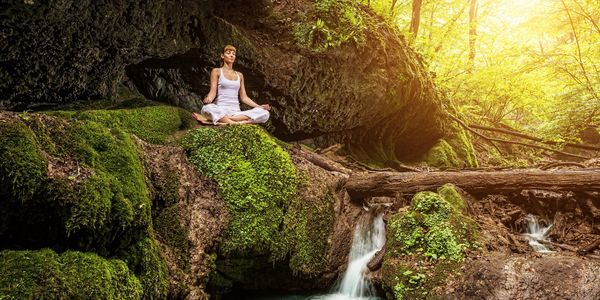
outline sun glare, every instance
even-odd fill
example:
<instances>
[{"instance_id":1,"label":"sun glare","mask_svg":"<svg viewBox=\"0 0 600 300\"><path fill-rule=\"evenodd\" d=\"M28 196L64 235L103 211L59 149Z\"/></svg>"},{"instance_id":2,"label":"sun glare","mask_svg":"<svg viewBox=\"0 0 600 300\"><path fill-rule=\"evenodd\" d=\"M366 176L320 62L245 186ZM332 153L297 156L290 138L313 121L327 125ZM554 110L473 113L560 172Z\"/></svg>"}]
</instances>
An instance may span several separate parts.
<instances>
[{"instance_id":1,"label":"sun glare","mask_svg":"<svg viewBox=\"0 0 600 300\"><path fill-rule=\"evenodd\" d=\"M515 27L527 21L533 12L538 9L542 1L543 0L502 0L497 7L496 14L492 13L491 17L497 21L502 22L509 27Z\"/></svg>"}]
</instances>

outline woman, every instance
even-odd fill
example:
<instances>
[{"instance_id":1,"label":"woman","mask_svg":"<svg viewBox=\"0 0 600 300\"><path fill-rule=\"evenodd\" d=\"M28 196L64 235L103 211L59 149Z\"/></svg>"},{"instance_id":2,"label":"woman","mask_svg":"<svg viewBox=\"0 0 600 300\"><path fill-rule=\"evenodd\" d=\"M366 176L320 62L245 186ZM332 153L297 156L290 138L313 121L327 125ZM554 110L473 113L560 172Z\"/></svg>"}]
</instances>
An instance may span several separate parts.
<instances>
[{"instance_id":1,"label":"woman","mask_svg":"<svg viewBox=\"0 0 600 300\"><path fill-rule=\"evenodd\" d=\"M204 106L200 112L216 125L254 123L265 123L269 117L270 104L259 105L249 98L245 90L243 74L232 69L236 56L236 48L230 45L226 45L222 50L221 57L222 67L213 69L210 78L210 90L207 96L203 100ZM254 108L241 112L239 100ZM193 113L194 118L201 122L203 117Z\"/></svg>"}]
</instances>

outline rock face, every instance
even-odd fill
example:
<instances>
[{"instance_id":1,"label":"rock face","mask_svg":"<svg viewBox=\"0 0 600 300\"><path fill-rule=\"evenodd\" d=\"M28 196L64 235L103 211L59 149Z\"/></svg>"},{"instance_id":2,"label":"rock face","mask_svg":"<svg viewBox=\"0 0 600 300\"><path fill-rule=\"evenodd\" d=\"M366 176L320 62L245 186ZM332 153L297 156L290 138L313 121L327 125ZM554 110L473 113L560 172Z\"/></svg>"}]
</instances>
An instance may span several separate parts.
<instances>
[{"instance_id":1,"label":"rock face","mask_svg":"<svg viewBox=\"0 0 600 300\"><path fill-rule=\"evenodd\" d=\"M400 35L366 7L354 1L267 1L261 0L245 1L181 0L146 3L109 4L86 1L51 1L46 3L34 1L12 1L7 10L2 11L0 42L4 48L0 55L0 107L16 109L42 103L68 102L77 99L95 99L118 98L117 88L122 81L140 91L145 97L173 104L191 110L200 110L199 100L207 93L210 69L219 65L219 50L229 42L239 48L236 69L245 74L247 91L256 102L273 104L271 131L280 138L292 140L321 136L319 142L346 141L349 150L365 160L384 162L416 158L431 146L443 133L443 120L440 116L440 97L418 55L410 49Z\"/></svg>"},{"instance_id":2,"label":"rock face","mask_svg":"<svg viewBox=\"0 0 600 300\"><path fill-rule=\"evenodd\" d=\"M40 103L57 103L83 99L100 99L111 98L115 93L117 85L122 81L125 67L151 57L166 57L189 49L197 39L195 31L204 1L115 1L109 2L85 1L33 1L11 0L3 4L0 14L0 43L2 47L0 54L0 107L17 109Z\"/></svg>"},{"instance_id":3,"label":"rock face","mask_svg":"<svg viewBox=\"0 0 600 300\"><path fill-rule=\"evenodd\" d=\"M143 156L147 170L147 179L152 183L153 213L153 223L161 249L166 259L169 272L170 289L168 297L172 299L207 299L208 295L204 291L206 281L211 270L211 254L216 248L229 221L229 212L222 198L218 196L217 185L198 173L190 163L181 148L148 144L140 140L138 142L143 150Z\"/></svg>"},{"instance_id":4,"label":"rock face","mask_svg":"<svg viewBox=\"0 0 600 300\"><path fill-rule=\"evenodd\" d=\"M195 48L184 54L161 60L150 60L128 67L127 74L145 96L192 109L200 109L200 101L208 91L210 68L218 67L219 51L224 44L231 43L238 48L236 68L245 74L247 92L260 103L273 104L272 123L275 136L288 140L325 136L319 142L344 141L349 145L348 150L364 159L382 162L415 158L434 143L442 132L442 119L440 115L440 99L419 57L407 45L397 32L363 6L351 1L316 1L297 3L286 1L222 1L214 3L208 19L202 20L198 28L205 39L201 48Z\"/></svg>"}]
</instances>

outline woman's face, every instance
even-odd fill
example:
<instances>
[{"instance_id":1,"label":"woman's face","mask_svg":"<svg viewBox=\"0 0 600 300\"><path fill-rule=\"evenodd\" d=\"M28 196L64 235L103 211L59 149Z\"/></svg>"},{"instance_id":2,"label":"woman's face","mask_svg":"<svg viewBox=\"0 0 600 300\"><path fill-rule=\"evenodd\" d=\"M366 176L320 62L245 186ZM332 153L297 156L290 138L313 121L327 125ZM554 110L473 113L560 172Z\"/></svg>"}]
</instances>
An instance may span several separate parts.
<instances>
[{"instance_id":1,"label":"woman's face","mask_svg":"<svg viewBox=\"0 0 600 300\"><path fill-rule=\"evenodd\" d=\"M236 51L231 49L227 49L221 56L222 58L225 63L231 63L231 64L235 61L236 55Z\"/></svg>"}]
</instances>

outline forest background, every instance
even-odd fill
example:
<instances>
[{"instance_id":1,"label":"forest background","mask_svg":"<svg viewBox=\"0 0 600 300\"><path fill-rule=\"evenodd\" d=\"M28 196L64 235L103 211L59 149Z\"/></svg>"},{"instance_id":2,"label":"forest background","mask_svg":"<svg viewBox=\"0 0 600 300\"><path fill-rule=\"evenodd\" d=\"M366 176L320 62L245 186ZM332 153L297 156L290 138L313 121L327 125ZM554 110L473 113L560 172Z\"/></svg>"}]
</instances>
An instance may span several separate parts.
<instances>
[{"instance_id":1,"label":"forest background","mask_svg":"<svg viewBox=\"0 0 600 300\"><path fill-rule=\"evenodd\" d=\"M586 132L592 131L597 135L600 119L600 2L595 0L370 0L364 2L403 32L414 49L418 51L433 74L438 87L445 93L459 112L469 123L519 131L537 136L547 141L580 143Z\"/></svg>"}]
</instances>

